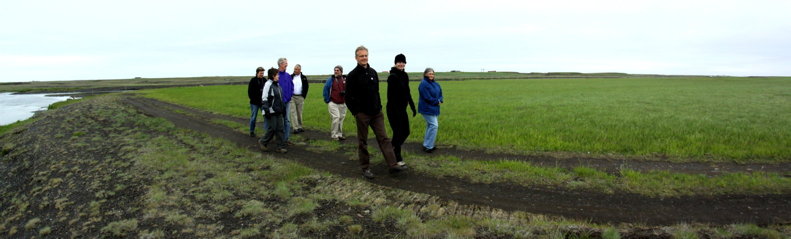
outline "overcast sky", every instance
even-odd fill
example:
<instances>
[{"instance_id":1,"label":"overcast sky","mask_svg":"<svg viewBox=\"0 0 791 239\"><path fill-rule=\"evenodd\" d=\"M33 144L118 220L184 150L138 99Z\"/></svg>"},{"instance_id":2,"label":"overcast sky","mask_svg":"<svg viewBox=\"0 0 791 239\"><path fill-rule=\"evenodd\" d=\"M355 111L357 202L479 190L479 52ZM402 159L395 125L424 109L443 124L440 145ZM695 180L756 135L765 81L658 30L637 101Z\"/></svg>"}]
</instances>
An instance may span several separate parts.
<instances>
[{"instance_id":1,"label":"overcast sky","mask_svg":"<svg viewBox=\"0 0 791 239\"><path fill-rule=\"evenodd\" d=\"M646 1L624 0L482 1L434 0L380 1L203 1L199 0L181 1L144 0L128 1L12 1L0 3L0 82L130 78L139 77L239 76L252 75L257 66L274 67L279 56L289 58L289 71L299 62L306 74L330 74L334 65L341 64L348 71L355 65L354 50L359 44L370 48L370 64L379 71L389 70L397 53L404 53L407 58L407 71L417 72L431 66L437 70L547 72L618 72L642 74L676 74L758 76L791 76L791 0L732 1L728 0L652 0Z\"/></svg>"}]
</instances>

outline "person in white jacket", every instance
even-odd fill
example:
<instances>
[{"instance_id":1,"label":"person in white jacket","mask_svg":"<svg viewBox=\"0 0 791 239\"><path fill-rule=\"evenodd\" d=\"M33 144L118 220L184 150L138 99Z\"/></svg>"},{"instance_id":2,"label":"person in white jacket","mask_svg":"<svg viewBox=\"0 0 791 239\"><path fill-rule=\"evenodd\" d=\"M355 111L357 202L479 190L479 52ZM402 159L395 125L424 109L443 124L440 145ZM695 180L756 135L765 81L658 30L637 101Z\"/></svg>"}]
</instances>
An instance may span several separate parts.
<instances>
[{"instance_id":1,"label":"person in white jacket","mask_svg":"<svg viewBox=\"0 0 791 239\"><path fill-rule=\"evenodd\" d=\"M278 138L278 147L277 152L283 153L287 153L286 142L284 136L284 117L286 108L282 98L282 90L279 84L279 80L278 69L272 68L268 70L268 80L264 85L262 97L262 112L265 117L267 129L265 134L258 142L262 151L268 151L267 145L274 137Z\"/></svg>"}]
</instances>

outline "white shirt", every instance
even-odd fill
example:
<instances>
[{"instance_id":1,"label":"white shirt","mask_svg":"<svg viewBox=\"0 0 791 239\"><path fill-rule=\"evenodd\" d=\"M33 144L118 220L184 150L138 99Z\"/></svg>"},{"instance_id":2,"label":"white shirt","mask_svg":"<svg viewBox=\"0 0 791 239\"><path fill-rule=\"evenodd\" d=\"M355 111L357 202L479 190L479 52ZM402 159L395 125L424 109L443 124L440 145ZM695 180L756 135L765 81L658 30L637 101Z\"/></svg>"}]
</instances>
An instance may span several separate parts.
<instances>
[{"instance_id":1,"label":"white shirt","mask_svg":"<svg viewBox=\"0 0 791 239\"><path fill-rule=\"evenodd\" d=\"M302 85L301 78L302 80L301 74L299 75L294 75L293 80L294 87L293 94L296 95L302 95Z\"/></svg>"}]
</instances>

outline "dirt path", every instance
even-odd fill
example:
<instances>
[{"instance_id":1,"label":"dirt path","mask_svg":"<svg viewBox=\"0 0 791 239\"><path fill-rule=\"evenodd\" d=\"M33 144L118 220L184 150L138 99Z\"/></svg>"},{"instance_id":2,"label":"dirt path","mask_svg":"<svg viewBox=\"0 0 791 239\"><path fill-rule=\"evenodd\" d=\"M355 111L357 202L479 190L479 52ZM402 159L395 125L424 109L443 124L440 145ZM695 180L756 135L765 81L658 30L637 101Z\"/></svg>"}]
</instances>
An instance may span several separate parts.
<instances>
[{"instance_id":1,"label":"dirt path","mask_svg":"<svg viewBox=\"0 0 791 239\"><path fill-rule=\"evenodd\" d=\"M718 224L744 223L769 224L791 224L791 195L733 195L712 197L702 196L693 196L674 198L651 198L634 194L611 194L584 192L555 188L529 188L517 185L497 183L488 184L472 183L453 178L440 178L410 171L394 176L389 176L384 165L374 165L371 170L378 176L371 183L432 195L470 205L484 205L509 211L519 210L533 213L554 215L597 222L609 222L642 223L650 225L667 225L684 222L692 222ZM537 165L568 167L584 165L607 171L611 171L625 165L636 170L663 169L682 172L717 174L723 172L761 170L788 173L788 165L759 165L675 163L583 159L575 160L554 160L550 158L536 158L532 157L458 150L448 148L436 153L455 155L465 159L476 160L514 159L533 162ZM128 96L125 101L146 115L167 119L179 127L202 132L214 137L224 138L250 150L258 151L255 139L228 127L211 123L212 118L246 123L245 119L214 114L147 98ZM348 178L361 178L357 164L349 163L348 156L341 152L332 153L307 151L305 146L291 146L289 153L278 157L294 160L307 166ZM307 131L303 137L311 139L326 139L326 132ZM409 143L404 150L417 151L420 146Z\"/></svg>"}]
</instances>

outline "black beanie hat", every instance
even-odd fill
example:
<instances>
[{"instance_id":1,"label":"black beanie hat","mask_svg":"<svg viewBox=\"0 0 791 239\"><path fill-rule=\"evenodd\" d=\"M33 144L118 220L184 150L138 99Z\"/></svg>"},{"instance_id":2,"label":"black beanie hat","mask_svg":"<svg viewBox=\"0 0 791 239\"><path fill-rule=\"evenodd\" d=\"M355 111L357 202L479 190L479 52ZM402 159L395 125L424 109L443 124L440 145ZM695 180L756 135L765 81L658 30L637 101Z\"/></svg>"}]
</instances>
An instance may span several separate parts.
<instances>
[{"instance_id":1,"label":"black beanie hat","mask_svg":"<svg viewBox=\"0 0 791 239\"><path fill-rule=\"evenodd\" d=\"M394 64L395 63L402 62L406 63L406 60L405 55L401 54L399 54L395 56Z\"/></svg>"}]
</instances>

